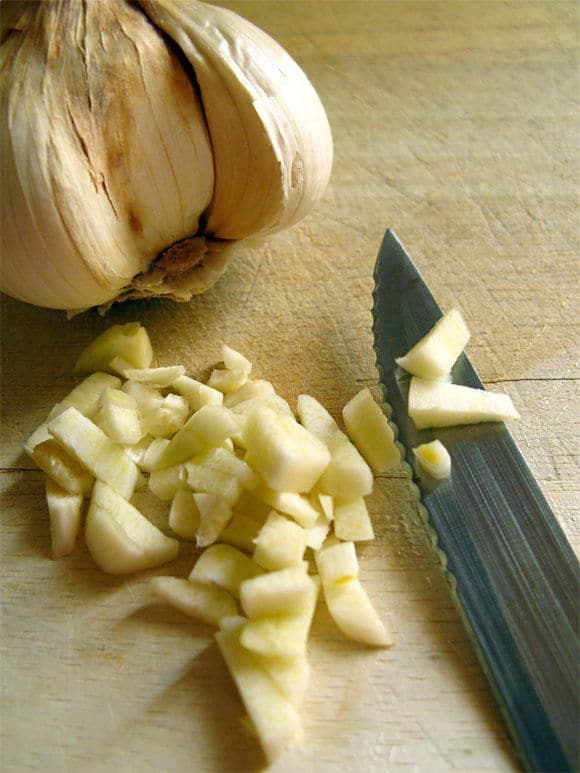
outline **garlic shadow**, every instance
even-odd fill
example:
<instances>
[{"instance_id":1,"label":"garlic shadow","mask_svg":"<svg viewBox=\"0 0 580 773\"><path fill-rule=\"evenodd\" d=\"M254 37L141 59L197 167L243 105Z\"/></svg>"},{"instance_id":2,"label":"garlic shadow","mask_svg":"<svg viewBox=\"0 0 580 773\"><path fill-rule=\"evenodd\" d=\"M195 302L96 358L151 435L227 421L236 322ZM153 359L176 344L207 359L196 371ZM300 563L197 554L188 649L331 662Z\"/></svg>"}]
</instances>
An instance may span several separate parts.
<instances>
[{"instance_id":1,"label":"garlic shadow","mask_svg":"<svg viewBox=\"0 0 580 773\"><path fill-rule=\"evenodd\" d=\"M216 644L212 641L205 649L197 654L187 671L175 682L164 690L146 709L146 715L152 717L160 713L174 714L178 712L191 719L192 737L198 729L208 740L203 744L202 759L199 759L199 741L191 744L192 755L196 753L199 770L211 770L217 773L250 773L267 768L266 760L258 741L245 732L240 721L245 713L243 705Z\"/></svg>"}]
</instances>

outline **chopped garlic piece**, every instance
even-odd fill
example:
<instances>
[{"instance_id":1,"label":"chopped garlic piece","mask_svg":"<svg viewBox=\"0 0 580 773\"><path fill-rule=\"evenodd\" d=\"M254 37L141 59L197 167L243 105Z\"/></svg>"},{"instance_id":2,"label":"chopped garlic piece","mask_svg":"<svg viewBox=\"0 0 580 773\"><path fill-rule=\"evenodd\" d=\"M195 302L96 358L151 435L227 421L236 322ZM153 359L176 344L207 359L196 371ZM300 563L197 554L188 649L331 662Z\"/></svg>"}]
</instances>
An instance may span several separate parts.
<instances>
[{"instance_id":1,"label":"chopped garlic piece","mask_svg":"<svg viewBox=\"0 0 580 773\"><path fill-rule=\"evenodd\" d=\"M375 537L372 524L364 497L356 497L348 499L336 499L334 513L334 532L338 539L343 540L362 541L371 540Z\"/></svg>"},{"instance_id":2,"label":"chopped garlic piece","mask_svg":"<svg viewBox=\"0 0 580 773\"><path fill-rule=\"evenodd\" d=\"M412 374L427 379L440 379L446 377L470 338L470 333L460 312L456 309L452 309L443 316L428 333L403 356L396 359L397 364Z\"/></svg>"},{"instance_id":3,"label":"chopped garlic piece","mask_svg":"<svg viewBox=\"0 0 580 773\"><path fill-rule=\"evenodd\" d=\"M158 576L151 579L150 587L155 596L177 608L185 614L212 625L218 626L222 618L229 618L237 614L236 601L229 592L215 584L169 576Z\"/></svg>"},{"instance_id":4,"label":"chopped garlic piece","mask_svg":"<svg viewBox=\"0 0 580 773\"><path fill-rule=\"evenodd\" d=\"M442 427L496 421L506 421L519 418L519 414L515 408L509 395L487 391L482 389L413 377L410 385L408 399L408 412L418 430L430 427Z\"/></svg>"},{"instance_id":5,"label":"chopped garlic piece","mask_svg":"<svg viewBox=\"0 0 580 773\"><path fill-rule=\"evenodd\" d=\"M244 386L249 376L245 370L239 369L216 368L212 370L207 385L225 394L229 394L234 393Z\"/></svg>"},{"instance_id":6,"label":"chopped garlic piece","mask_svg":"<svg viewBox=\"0 0 580 773\"><path fill-rule=\"evenodd\" d=\"M112 441L121 445L130 445L138 443L144 434L141 427L136 399L122 390L106 387L101 395L99 409L94 420L97 425L107 434Z\"/></svg>"},{"instance_id":7,"label":"chopped garlic piece","mask_svg":"<svg viewBox=\"0 0 580 773\"><path fill-rule=\"evenodd\" d=\"M359 568L354 544L350 541L341 543L330 537L316 554L316 562L320 575L324 597L331 616L341 631L349 638L371 646L388 647L393 644L392 634L385 626L369 598L359 579Z\"/></svg>"},{"instance_id":8,"label":"chopped garlic piece","mask_svg":"<svg viewBox=\"0 0 580 773\"><path fill-rule=\"evenodd\" d=\"M438 440L434 440L428 443L422 444L417 447L413 451L420 467L425 470L428 474L437 479L444 479L450 475L451 467L451 458L445 446Z\"/></svg>"},{"instance_id":9,"label":"chopped garlic piece","mask_svg":"<svg viewBox=\"0 0 580 773\"><path fill-rule=\"evenodd\" d=\"M156 387L167 387L172 385L176 380L185 375L185 368L179 364L174 366L170 366L154 368L133 368L127 369L121 374L126 378L133 381L150 385Z\"/></svg>"},{"instance_id":10,"label":"chopped garlic piece","mask_svg":"<svg viewBox=\"0 0 580 773\"><path fill-rule=\"evenodd\" d=\"M32 458L35 462L47 475L51 479L62 488L71 493L89 495L95 482L93 476L72 456L52 438L36 445L32 453Z\"/></svg>"},{"instance_id":11,"label":"chopped garlic piece","mask_svg":"<svg viewBox=\"0 0 580 773\"><path fill-rule=\"evenodd\" d=\"M130 364L134 368L149 368L153 359L153 349L146 329L141 326L139 322L132 322L124 325L114 325L106 330L89 344L80 355L75 365L75 371L79 373L89 373L97 371L107 371L111 369L111 361L116 358L120 358Z\"/></svg>"},{"instance_id":12,"label":"chopped garlic piece","mask_svg":"<svg viewBox=\"0 0 580 773\"><path fill-rule=\"evenodd\" d=\"M304 528L274 510L272 510L255 539L255 547L252 560L269 571L279 570L289 566L295 565L301 561L307 544L307 533Z\"/></svg>"},{"instance_id":13,"label":"chopped garlic piece","mask_svg":"<svg viewBox=\"0 0 580 773\"><path fill-rule=\"evenodd\" d=\"M128 499L132 496L139 477L139 470L133 461L96 425L73 407L70 407L49 422L48 429L60 446L71 455L87 470L95 477L106 482L120 496Z\"/></svg>"},{"instance_id":14,"label":"chopped garlic piece","mask_svg":"<svg viewBox=\"0 0 580 773\"><path fill-rule=\"evenodd\" d=\"M249 618L253 618L286 613L291 614L302 609L311 603L313 581L306 572L307 567L302 563L297 564L250 578L240 583L240 600L243 611Z\"/></svg>"},{"instance_id":15,"label":"chopped garlic piece","mask_svg":"<svg viewBox=\"0 0 580 773\"><path fill-rule=\"evenodd\" d=\"M374 400L368 388L364 388L343 407L343 418L349 435L360 452L375 473L382 473L400 463L400 454L395 441L395 436L387 418L379 406Z\"/></svg>"},{"instance_id":16,"label":"chopped garlic piece","mask_svg":"<svg viewBox=\"0 0 580 773\"><path fill-rule=\"evenodd\" d=\"M231 408L238 404L249 400L256 397L270 397L275 395L275 390L271 382L261 379L256 380L249 380L239 389L234 392L227 395L223 398L225 405Z\"/></svg>"},{"instance_id":17,"label":"chopped garlic piece","mask_svg":"<svg viewBox=\"0 0 580 773\"><path fill-rule=\"evenodd\" d=\"M51 545L53 558L59 558L70 554L74 549L81 522L83 503L83 495L79 493L72 493L63 488L48 476L46 482L46 498L50 519Z\"/></svg>"},{"instance_id":18,"label":"chopped garlic piece","mask_svg":"<svg viewBox=\"0 0 580 773\"><path fill-rule=\"evenodd\" d=\"M268 408L264 408L250 413L243 430L244 441L247 449L246 461L262 475L269 486L280 491L302 493L310 490L327 467L330 460L330 453L324 444L291 417L278 414Z\"/></svg>"},{"instance_id":19,"label":"chopped garlic piece","mask_svg":"<svg viewBox=\"0 0 580 773\"><path fill-rule=\"evenodd\" d=\"M228 346L224 344L222 347L222 358L225 368L231 370L239 370L245 372L246 376L250 374L252 369L252 364L244 355Z\"/></svg>"},{"instance_id":20,"label":"chopped garlic piece","mask_svg":"<svg viewBox=\"0 0 580 773\"><path fill-rule=\"evenodd\" d=\"M343 542L337 541L334 545L330 539L327 544L322 546L315 556L317 568L322 579L323 583L329 584L358 578L359 574L359 567L354 542L352 541L345 541Z\"/></svg>"},{"instance_id":21,"label":"chopped garlic piece","mask_svg":"<svg viewBox=\"0 0 580 773\"><path fill-rule=\"evenodd\" d=\"M273 762L289 745L301 735L302 729L300 716L296 708L285 696L278 685L262 665L260 657L246 648L241 641L241 634L245 630L243 626L225 627L216 634L216 641L239 692L246 709L250 716L250 726L255 728L269 763Z\"/></svg>"},{"instance_id":22,"label":"chopped garlic piece","mask_svg":"<svg viewBox=\"0 0 580 773\"><path fill-rule=\"evenodd\" d=\"M262 574L264 570L260 567L250 558L238 549L226 544L214 544L204 550L197 560L189 575L189 580L198 580L213 583L228 590L234 597L239 598L241 582L252 577Z\"/></svg>"},{"instance_id":23,"label":"chopped garlic piece","mask_svg":"<svg viewBox=\"0 0 580 773\"><path fill-rule=\"evenodd\" d=\"M173 497L169 515L169 527L179 536L185 539L195 541L200 524L200 513L194 498L193 492L183 489L178 489L175 493Z\"/></svg>"},{"instance_id":24,"label":"chopped garlic piece","mask_svg":"<svg viewBox=\"0 0 580 773\"><path fill-rule=\"evenodd\" d=\"M319 590L319 579L305 575L308 579L308 591L302 605L291 613L281 613L265 615L251 618L246 622L241 632L240 640L243 646L254 653L269 656L303 656L306 652L306 646L309 632L316 606Z\"/></svg>"}]
</instances>

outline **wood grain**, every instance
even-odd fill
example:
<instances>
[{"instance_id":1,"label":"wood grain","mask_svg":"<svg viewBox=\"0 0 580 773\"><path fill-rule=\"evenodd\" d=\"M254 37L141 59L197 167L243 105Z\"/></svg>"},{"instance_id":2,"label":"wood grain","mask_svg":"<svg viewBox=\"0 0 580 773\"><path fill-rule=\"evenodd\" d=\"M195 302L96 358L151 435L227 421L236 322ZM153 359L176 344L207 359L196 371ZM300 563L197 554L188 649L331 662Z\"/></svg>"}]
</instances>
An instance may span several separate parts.
<instances>
[{"instance_id":1,"label":"wood grain","mask_svg":"<svg viewBox=\"0 0 580 773\"><path fill-rule=\"evenodd\" d=\"M492 389L510 392L523 417L512 430L574 547L580 552L576 416L577 379L578 177L578 5L573 2L438 2L256 1L223 3L266 29L295 56L318 89L328 112L336 144L332 183L318 210L290 231L242 253L216 287L188 304L132 302L112 309L104 319L91 311L68 322L63 315L2 298L2 646L1 767L4 773L247 771L265 766L259 748L239 727L242 708L208 629L150 602L145 575L117 581L96 571L82 543L71 557L52 562L41 475L21 453L22 442L72 385L71 368L82 347L109 324L138 319L149 329L160 364L183 362L192 376L205 376L225 341L251 358L257 375L273 380L280 393L292 403L302 391L315 395L338 417L343 404L365 384L377 393L370 320L373 263L385 228L392 226L416 261L442 308L461 307L474 335L468 351L484 382ZM397 645L389 651L367 651L342 640L322 607L314 624L311 648L313 683L304 707L305 738L275 765L275 771L511 771L519 768L494 703L452 603L402 470L378 479L370 504L378 538L362 550L363 579L378 609L395 630ZM184 575L194 562L193 548L184 546L177 562L161 572Z\"/></svg>"}]
</instances>

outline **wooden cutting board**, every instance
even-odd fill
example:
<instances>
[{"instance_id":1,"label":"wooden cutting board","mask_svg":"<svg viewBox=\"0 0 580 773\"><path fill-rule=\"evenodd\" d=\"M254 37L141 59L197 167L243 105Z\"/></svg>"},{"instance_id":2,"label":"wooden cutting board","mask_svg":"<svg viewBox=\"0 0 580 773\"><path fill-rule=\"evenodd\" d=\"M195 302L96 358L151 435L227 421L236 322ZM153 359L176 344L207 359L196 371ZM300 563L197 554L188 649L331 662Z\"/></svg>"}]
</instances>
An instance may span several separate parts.
<instances>
[{"instance_id":1,"label":"wooden cutting board","mask_svg":"<svg viewBox=\"0 0 580 773\"><path fill-rule=\"evenodd\" d=\"M211 630L149 600L146 575L115 580L96 571L82 542L71 557L52 562L42 476L21 452L22 442L72 385L71 368L82 347L110 324L139 319L149 330L160 364L184 363L191 375L203 378L218 358L222 341L242 351L253 361L256 376L270 379L292 404L302 391L318 397L337 418L344 403L364 385L378 396L370 317L373 263L385 228L392 226L416 261L442 308L460 307L474 335L468 352L487 387L509 393L523 416L512 430L574 547L580 549L574 422L578 229L577 3L569 2L272 2L224 2L266 29L294 55L317 87L329 114L335 141L334 176L323 203L303 223L240 256L213 290L183 306L167 302L129 303L113 308L104 319L91 311L68 322L64 315L2 298L2 644L1 765L3 773L253 771L265 766L259 747L239 726L242 707L213 641ZM507 771L519 768L489 690L456 613L402 469L380 477L369 502L378 538L361 549L362 577L377 608L396 633L393 649L371 651L343 640L321 606L311 637L312 684L304 706L304 739L276 763L276 771ZM180 558L166 570L183 577L193 565L194 549L184 544Z\"/></svg>"}]
</instances>

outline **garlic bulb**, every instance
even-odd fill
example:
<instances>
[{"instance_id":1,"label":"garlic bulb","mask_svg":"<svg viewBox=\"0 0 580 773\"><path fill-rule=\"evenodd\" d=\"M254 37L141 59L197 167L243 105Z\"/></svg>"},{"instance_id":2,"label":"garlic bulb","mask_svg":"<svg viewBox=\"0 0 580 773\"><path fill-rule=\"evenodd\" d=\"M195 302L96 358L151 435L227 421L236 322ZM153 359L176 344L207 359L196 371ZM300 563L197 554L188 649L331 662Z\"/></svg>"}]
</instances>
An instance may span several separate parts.
<instances>
[{"instance_id":1,"label":"garlic bulb","mask_svg":"<svg viewBox=\"0 0 580 773\"><path fill-rule=\"evenodd\" d=\"M221 275L239 240L287 227L305 215L321 197L329 180L332 161L332 140L326 114L314 89L296 63L271 37L233 12L193 0L144 0L139 7L125 0L55 0L49 3L23 2L3 26L1 87L2 241L2 291L39 306L77 310L130 297L164 296L185 300L209 287Z\"/></svg>"}]
</instances>

